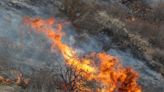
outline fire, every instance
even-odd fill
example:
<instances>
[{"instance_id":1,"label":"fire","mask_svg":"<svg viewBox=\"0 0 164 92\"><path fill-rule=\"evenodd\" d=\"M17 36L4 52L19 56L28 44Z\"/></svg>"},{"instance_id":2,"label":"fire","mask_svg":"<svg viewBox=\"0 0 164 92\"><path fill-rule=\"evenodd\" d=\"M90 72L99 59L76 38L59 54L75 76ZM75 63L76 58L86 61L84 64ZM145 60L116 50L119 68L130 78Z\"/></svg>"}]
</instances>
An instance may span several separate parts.
<instances>
[{"instance_id":1,"label":"fire","mask_svg":"<svg viewBox=\"0 0 164 92\"><path fill-rule=\"evenodd\" d=\"M52 43L52 48L58 48L62 55L65 60L65 63L77 71L78 71L82 72L81 76L88 80L88 81L93 80L100 84L101 88L97 88L96 92L141 92L141 87L137 84L137 80L139 76L137 72L130 68L125 68L120 64L118 59L104 52L99 53L95 53L92 55L88 55L88 57L86 57L80 58L77 54L75 50L68 45L62 42L62 37L65 35L64 32L62 32L63 25L61 24L56 23L56 27L54 27L55 21L56 20L52 18L48 19L34 18L26 17L24 22L37 32L43 33ZM96 62L96 61L99 61L97 65Z\"/></svg>"},{"instance_id":2,"label":"fire","mask_svg":"<svg viewBox=\"0 0 164 92\"><path fill-rule=\"evenodd\" d=\"M0 76L0 84L7 85L11 85L16 84L16 85L21 87L24 88L25 88L29 85L30 81L31 80L27 79L24 78L22 73L18 74L17 78L14 79L14 80L6 78L2 76Z\"/></svg>"}]
</instances>

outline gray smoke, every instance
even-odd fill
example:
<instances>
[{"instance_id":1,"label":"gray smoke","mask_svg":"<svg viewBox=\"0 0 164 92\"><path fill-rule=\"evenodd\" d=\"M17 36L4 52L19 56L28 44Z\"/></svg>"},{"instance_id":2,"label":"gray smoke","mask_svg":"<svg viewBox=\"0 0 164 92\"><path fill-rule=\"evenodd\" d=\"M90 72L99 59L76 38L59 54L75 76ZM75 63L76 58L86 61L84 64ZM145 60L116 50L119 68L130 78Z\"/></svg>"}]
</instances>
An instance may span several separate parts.
<instances>
[{"instance_id":1,"label":"gray smoke","mask_svg":"<svg viewBox=\"0 0 164 92\"><path fill-rule=\"evenodd\" d=\"M62 56L60 59L60 54L52 52L51 51L51 41L46 38L43 34L36 33L34 32L24 25L23 26L22 20L24 16L33 16L31 17L39 16L44 18L51 15L49 15L45 14L44 11L39 9L39 8L28 5L24 3L18 2L14 2L25 7L24 10L15 9L15 7L11 7L7 5L2 7L0 5L0 58L6 58L5 60L13 67L23 67L24 71L29 72L27 71L31 68L28 67L38 68L47 66L53 68L56 62L62 62ZM162 78L162 76L149 68L143 63L144 62L135 58L134 58L129 49L123 51L116 49L112 49L106 52L119 58L121 62L124 66L130 66L137 70L137 71L141 73L140 83L144 86L145 90L148 92L147 90L152 90L149 92L154 92L154 90L158 90L158 92L162 92L164 89L163 84L164 86L164 81ZM111 38L102 33L96 36L87 34L88 33L78 33L75 29L71 24L66 24L65 23L63 31L67 34L63 39L63 43L64 42L76 49L79 55L83 55L94 51L95 52L100 52L103 50L103 46L108 44L109 45ZM153 4L157 3L157 1L153 0ZM56 20L60 21L64 21L59 18Z\"/></svg>"}]
</instances>

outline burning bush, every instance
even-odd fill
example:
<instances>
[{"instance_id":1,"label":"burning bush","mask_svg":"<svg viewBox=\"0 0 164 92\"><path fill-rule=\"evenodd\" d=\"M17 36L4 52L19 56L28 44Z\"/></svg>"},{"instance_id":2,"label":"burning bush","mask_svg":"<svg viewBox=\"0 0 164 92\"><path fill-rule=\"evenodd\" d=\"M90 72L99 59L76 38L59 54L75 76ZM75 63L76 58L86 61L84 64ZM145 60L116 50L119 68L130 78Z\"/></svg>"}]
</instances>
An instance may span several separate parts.
<instances>
[{"instance_id":1,"label":"burning bush","mask_svg":"<svg viewBox=\"0 0 164 92\"><path fill-rule=\"evenodd\" d=\"M71 82L71 84L70 84L66 82L65 77L66 79L68 75L65 76L60 74L60 76L65 82L64 81L65 84L61 87L67 90L69 89L73 89L73 88L69 86L73 83L77 89L88 91L93 91L90 89L84 88L81 86L78 85L81 84L82 79L84 79L88 81L93 81L97 82L99 87L96 88L95 91L102 92L113 92L117 91L130 92L141 92L141 88L140 87L137 83L138 75L133 69L129 68L125 68L119 63L118 59L104 52L99 53L95 53L87 55L86 56L88 57L79 57L75 50L68 45L62 42L62 38L64 34L62 31L63 25L61 24L57 24L57 28L55 29L53 26L55 22L55 20L51 18L50 19L32 18L27 17L26 19L25 17L25 23L27 24L37 32L40 32L44 34L48 39L52 41L52 48L56 49L57 48L58 48L62 55L65 61L66 65L72 69L74 71L75 71L73 75L75 75L73 79L78 79L76 80L72 80L77 82ZM76 71L79 75L80 76L75 77L76 75Z\"/></svg>"}]
</instances>

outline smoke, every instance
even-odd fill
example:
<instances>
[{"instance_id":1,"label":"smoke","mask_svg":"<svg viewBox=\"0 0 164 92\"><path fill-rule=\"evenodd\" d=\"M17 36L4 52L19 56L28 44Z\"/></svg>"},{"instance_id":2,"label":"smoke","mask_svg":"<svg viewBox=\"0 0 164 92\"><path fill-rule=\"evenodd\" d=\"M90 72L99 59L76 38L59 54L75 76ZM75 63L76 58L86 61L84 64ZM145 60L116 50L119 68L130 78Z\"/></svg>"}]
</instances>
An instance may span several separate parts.
<instances>
[{"instance_id":1,"label":"smoke","mask_svg":"<svg viewBox=\"0 0 164 92\"><path fill-rule=\"evenodd\" d=\"M27 72L29 68L25 69L25 65L27 67L31 67L38 68L47 66L49 67L53 67L56 63L57 62L61 62L63 58L58 58L61 56L59 55L51 52L50 46L50 42L47 38L40 34L34 33L29 33L34 31L29 31L29 29L22 24L22 19L24 16L24 14L28 14L33 16L37 16L38 15L42 17L48 16L46 14L42 14L42 12L37 9L32 8L35 10L39 13L35 15L34 15L29 12L25 11L21 11L10 9L12 10L6 10L5 8L1 8L0 11L0 21L1 19L0 26L0 58L6 58L4 62L9 62L10 65L16 67L21 67L18 65L22 65L23 69ZM103 33L96 36L87 34L88 33L78 33L75 29L70 23L67 24L64 24L64 29L62 30L68 34L68 35L63 38L63 42L69 44L69 45L77 50L79 55L82 55L88 53L92 51L99 52L103 50L103 46L109 44L111 39ZM129 66L133 67L138 71L141 73L142 79L143 80L141 83L147 86L152 85L159 86L157 89L160 87L161 89L164 84L164 81L160 75L147 67L143 62L137 59L132 56L129 50L125 52L121 51L117 49L112 49L107 52L116 56L121 59L124 66ZM159 3L159 0L152 0L154 1L149 1L149 3L154 5L154 6ZM66 20L56 20L60 22L65 21Z\"/></svg>"},{"instance_id":2,"label":"smoke","mask_svg":"<svg viewBox=\"0 0 164 92\"><path fill-rule=\"evenodd\" d=\"M158 7L159 4L164 3L164 0L146 0L144 1L152 7L152 8L157 7Z\"/></svg>"}]
</instances>

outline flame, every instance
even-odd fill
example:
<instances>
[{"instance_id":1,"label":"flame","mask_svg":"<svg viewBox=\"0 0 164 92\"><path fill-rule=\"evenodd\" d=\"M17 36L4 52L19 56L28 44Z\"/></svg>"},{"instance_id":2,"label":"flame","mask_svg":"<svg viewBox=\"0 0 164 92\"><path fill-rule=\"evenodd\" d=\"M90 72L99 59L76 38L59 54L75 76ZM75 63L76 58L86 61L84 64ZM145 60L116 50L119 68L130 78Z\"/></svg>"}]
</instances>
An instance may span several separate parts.
<instances>
[{"instance_id":1,"label":"flame","mask_svg":"<svg viewBox=\"0 0 164 92\"><path fill-rule=\"evenodd\" d=\"M16 85L21 87L24 88L25 88L29 85L30 81L29 79L24 79L23 75L21 72L17 77L17 78L13 80L11 79L6 78L2 76L0 76L0 84L7 85L11 85L16 84Z\"/></svg>"},{"instance_id":2,"label":"flame","mask_svg":"<svg viewBox=\"0 0 164 92\"><path fill-rule=\"evenodd\" d=\"M87 55L93 58L80 58L77 54L75 50L68 45L62 42L62 37L65 35L63 31L62 33L63 26L62 24L56 23L56 28L54 27L55 21L55 19L51 18L50 19L34 18L26 17L24 22L37 32L43 33L52 43L52 48L58 48L65 60L65 63L77 71L81 71L84 72L80 75L82 76L89 81L92 80L96 81L96 82L100 83L101 87L102 88L97 88L96 92L141 92L141 87L137 84L137 80L139 76L139 74L132 69L130 68L125 68L120 64L118 59L104 52L98 53L93 54L95 55ZM96 65L96 60L100 61L98 62L100 63Z\"/></svg>"}]
</instances>

